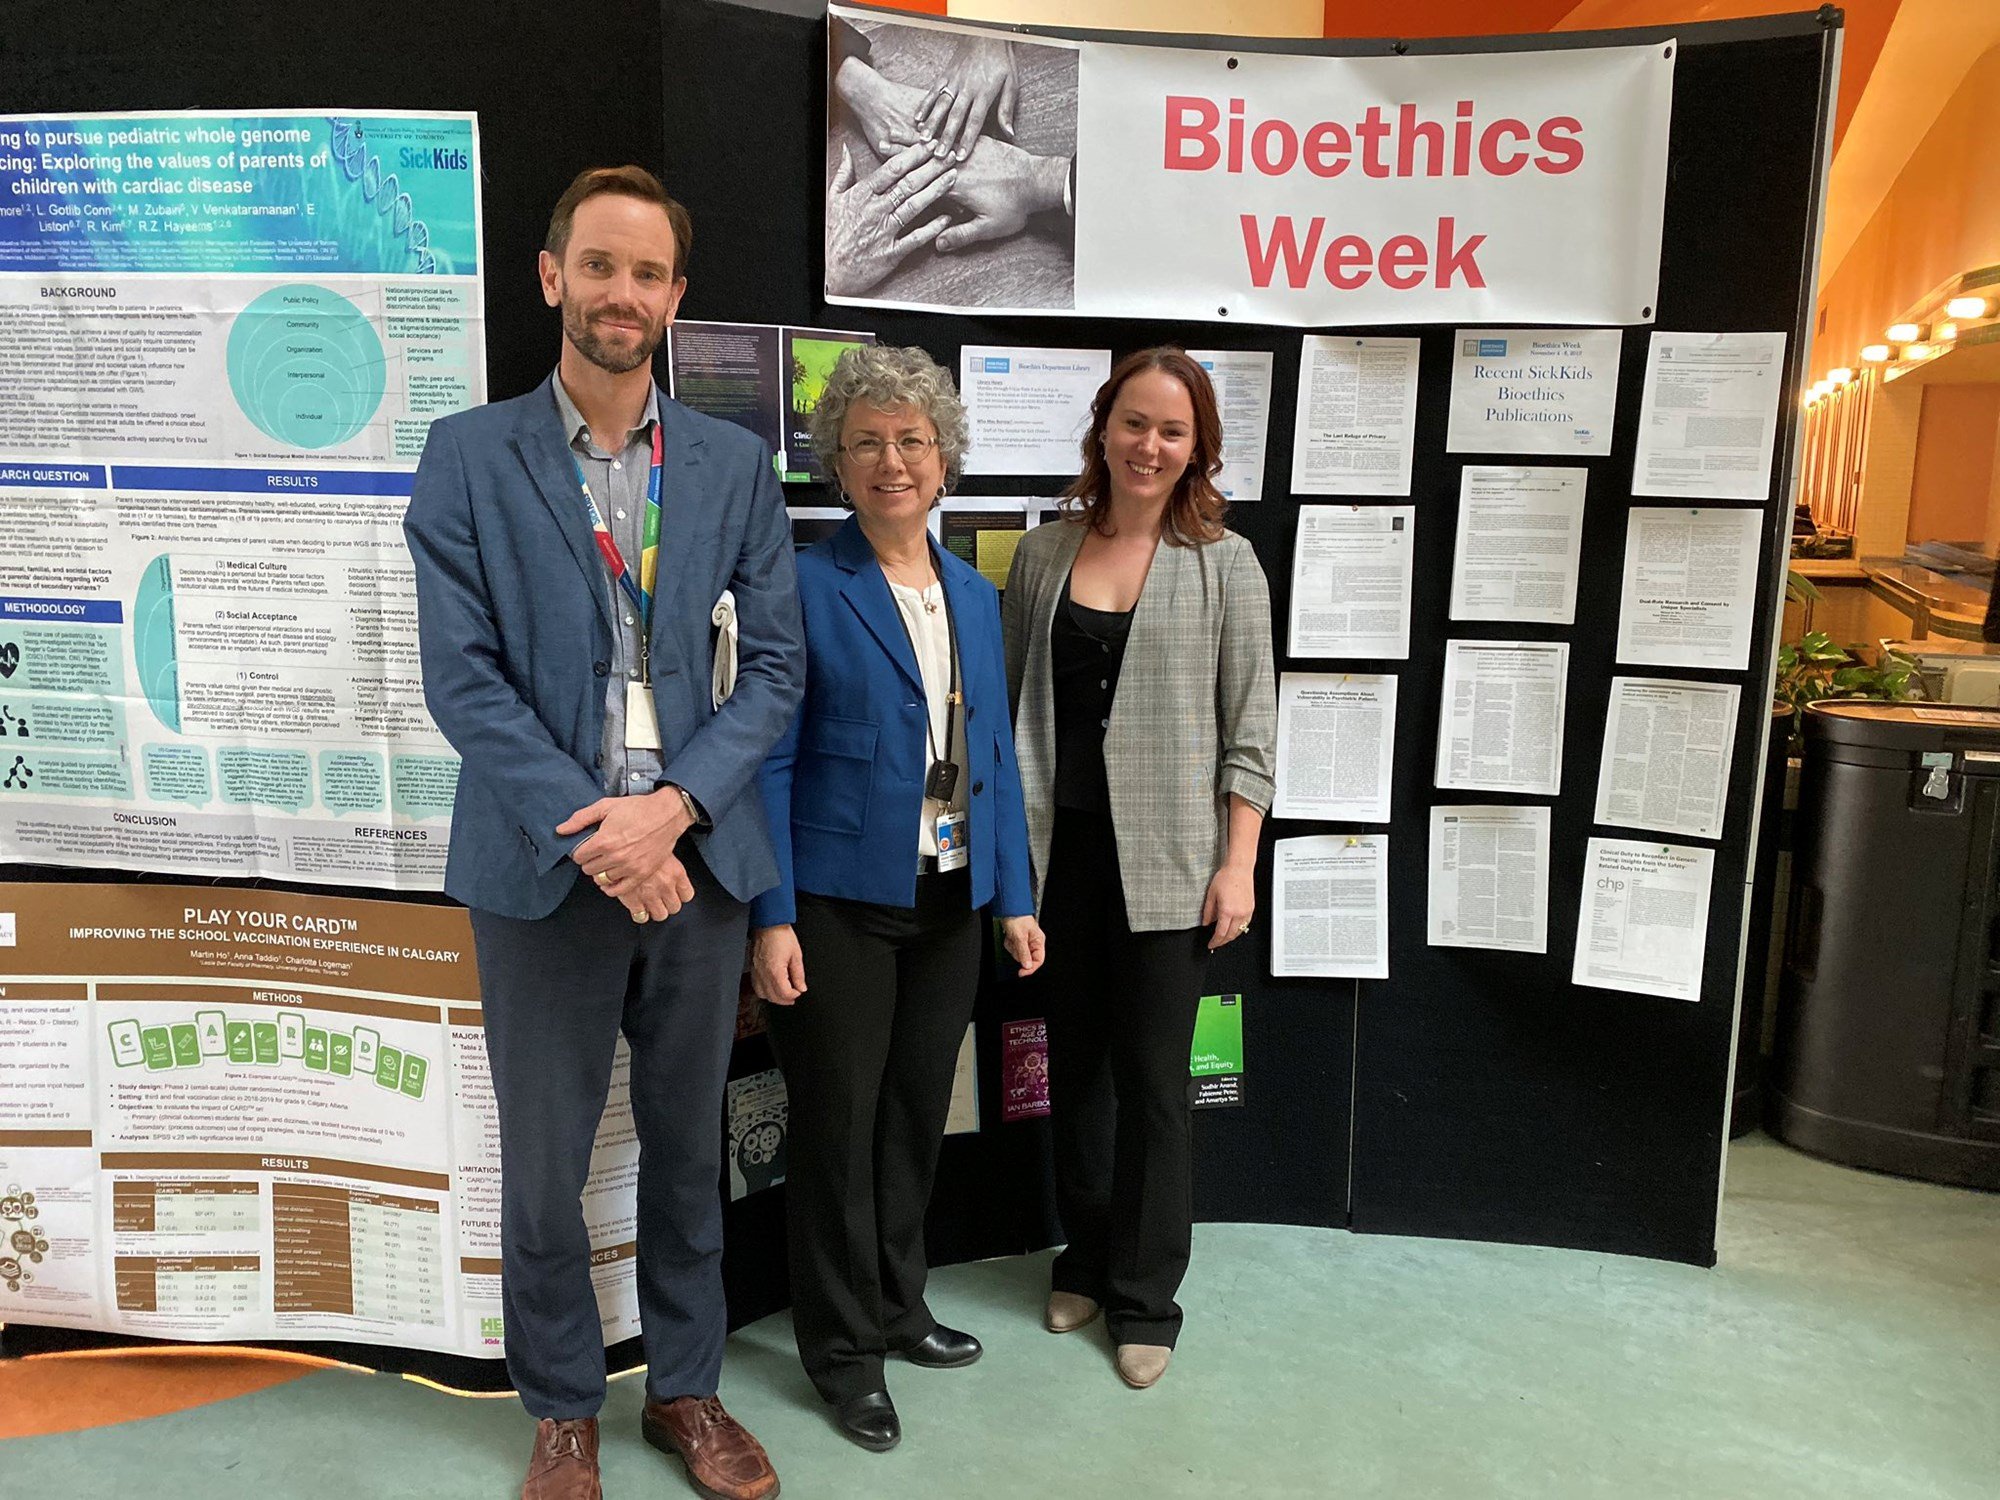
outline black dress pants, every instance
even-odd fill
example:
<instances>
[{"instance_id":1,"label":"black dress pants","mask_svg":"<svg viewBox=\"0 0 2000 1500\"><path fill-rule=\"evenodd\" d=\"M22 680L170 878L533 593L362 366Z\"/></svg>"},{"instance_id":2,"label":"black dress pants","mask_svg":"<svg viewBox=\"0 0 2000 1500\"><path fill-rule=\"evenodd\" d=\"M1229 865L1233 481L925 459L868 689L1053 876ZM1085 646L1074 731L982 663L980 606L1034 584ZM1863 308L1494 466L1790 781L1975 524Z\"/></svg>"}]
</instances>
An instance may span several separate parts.
<instances>
[{"instance_id":1,"label":"black dress pants","mask_svg":"<svg viewBox=\"0 0 2000 1500\"><path fill-rule=\"evenodd\" d=\"M1114 1342L1174 1346L1183 1316L1175 1298L1190 1259L1192 1217L1189 1058L1208 957L1206 927L1135 933L1129 928L1113 829L1108 815L1057 809L1041 920L1048 940L1044 984L1057 1200L1068 1243L1052 1265L1052 1288L1099 1301Z\"/></svg>"},{"instance_id":2,"label":"black dress pants","mask_svg":"<svg viewBox=\"0 0 2000 1500\"><path fill-rule=\"evenodd\" d=\"M808 990L793 1006L768 1006L769 1031L789 1095L786 1184L790 1270L796 1340L803 1365L822 1397L837 1403L884 1387L884 1353L921 1342L936 1324L923 1298L927 1272L923 1232L960 1047L974 1011L985 922L971 907L969 873L919 875L913 909L798 894L796 927Z\"/></svg>"}]
</instances>

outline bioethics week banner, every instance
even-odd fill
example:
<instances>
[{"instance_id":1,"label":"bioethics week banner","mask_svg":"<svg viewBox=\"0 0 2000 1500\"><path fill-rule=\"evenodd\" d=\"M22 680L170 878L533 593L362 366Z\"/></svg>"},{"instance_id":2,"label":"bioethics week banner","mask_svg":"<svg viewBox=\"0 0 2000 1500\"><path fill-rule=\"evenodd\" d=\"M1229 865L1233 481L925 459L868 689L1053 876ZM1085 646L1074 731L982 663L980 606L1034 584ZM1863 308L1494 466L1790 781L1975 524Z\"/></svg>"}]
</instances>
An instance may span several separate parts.
<instances>
[{"instance_id":1,"label":"bioethics week banner","mask_svg":"<svg viewBox=\"0 0 2000 1500\"><path fill-rule=\"evenodd\" d=\"M831 9L827 248L827 299L922 308L1243 321L1296 326L1430 322L1649 323L1655 308L1676 44L1414 57L1327 57L1005 37L983 29ZM899 143L940 86L962 94L981 76L1006 79L983 133L940 190L922 166L903 171ZM891 266L884 242L904 251Z\"/></svg>"}]
</instances>

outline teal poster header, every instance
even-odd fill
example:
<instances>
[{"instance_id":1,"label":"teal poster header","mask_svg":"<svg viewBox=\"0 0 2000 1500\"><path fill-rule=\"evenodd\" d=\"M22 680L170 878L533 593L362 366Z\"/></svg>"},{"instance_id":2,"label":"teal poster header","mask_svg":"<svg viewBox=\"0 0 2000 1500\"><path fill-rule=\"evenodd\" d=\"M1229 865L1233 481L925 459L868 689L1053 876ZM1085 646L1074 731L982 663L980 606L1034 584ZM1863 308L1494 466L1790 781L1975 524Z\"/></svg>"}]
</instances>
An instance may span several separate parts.
<instances>
[{"instance_id":1,"label":"teal poster header","mask_svg":"<svg viewBox=\"0 0 2000 1500\"><path fill-rule=\"evenodd\" d=\"M260 115L189 112L173 114L48 117L0 116L0 273L268 274L474 276L479 272L479 195L475 118L469 114L315 113Z\"/></svg>"}]
</instances>

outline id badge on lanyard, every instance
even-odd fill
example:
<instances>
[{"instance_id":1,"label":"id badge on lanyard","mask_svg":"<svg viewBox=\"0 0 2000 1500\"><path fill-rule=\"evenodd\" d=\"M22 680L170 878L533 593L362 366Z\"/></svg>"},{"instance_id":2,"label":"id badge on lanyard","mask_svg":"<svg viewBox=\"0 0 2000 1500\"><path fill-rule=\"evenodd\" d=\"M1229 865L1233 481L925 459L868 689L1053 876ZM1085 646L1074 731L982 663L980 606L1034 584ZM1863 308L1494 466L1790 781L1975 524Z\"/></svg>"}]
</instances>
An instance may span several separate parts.
<instances>
[{"instance_id":1,"label":"id badge on lanyard","mask_svg":"<svg viewBox=\"0 0 2000 1500\"><path fill-rule=\"evenodd\" d=\"M625 742L627 750L660 750L662 746L652 684L645 680L628 680L626 685Z\"/></svg>"},{"instance_id":2,"label":"id badge on lanyard","mask_svg":"<svg viewBox=\"0 0 2000 1500\"><path fill-rule=\"evenodd\" d=\"M949 684L946 700L947 725L942 755L935 744L928 712L925 719L925 732L932 759L924 790L926 798L939 804L933 823L938 873L961 869L969 863L969 812L951 810L949 804L954 796L961 769L953 754L957 735L957 718L962 700L955 622L947 597L945 607L951 658ZM913 633L910 640L914 651L917 644Z\"/></svg>"},{"instance_id":3,"label":"id badge on lanyard","mask_svg":"<svg viewBox=\"0 0 2000 1500\"><path fill-rule=\"evenodd\" d=\"M615 541L591 491L580 461L573 459L597 547L616 584L636 610L640 628L640 677L626 683L625 741L628 749L660 750L662 746L650 672L650 630L656 578L664 440L657 419L652 429L651 454L639 576L636 580Z\"/></svg>"},{"instance_id":4,"label":"id badge on lanyard","mask_svg":"<svg viewBox=\"0 0 2000 1500\"><path fill-rule=\"evenodd\" d=\"M941 811L936 816L934 828L937 851L937 871L948 872L965 867L970 858L966 840L968 817L966 812Z\"/></svg>"}]
</instances>

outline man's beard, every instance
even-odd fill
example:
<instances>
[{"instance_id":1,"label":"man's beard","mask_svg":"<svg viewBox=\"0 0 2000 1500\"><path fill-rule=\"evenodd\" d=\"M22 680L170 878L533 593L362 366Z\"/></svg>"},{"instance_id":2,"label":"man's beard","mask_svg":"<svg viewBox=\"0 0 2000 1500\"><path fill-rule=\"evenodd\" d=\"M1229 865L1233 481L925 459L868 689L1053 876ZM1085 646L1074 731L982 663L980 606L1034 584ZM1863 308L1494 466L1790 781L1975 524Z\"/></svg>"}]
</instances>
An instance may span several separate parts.
<instances>
[{"instance_id":1,"label":"man's beard","mask_svg":"<svg viewBox=\"0 0 2000 1500\"><path fill-rule=\"evenodd\" d=\"M649 363L664 334L664 326L643 335L632 345L610 344L599 337L587 316L566 299L562 306L563 326L566 337L587 360L612 374L624 374ZM604 312L644 326L645 317L626 309L605 309Z\"/></svg>"}]
</instances>

